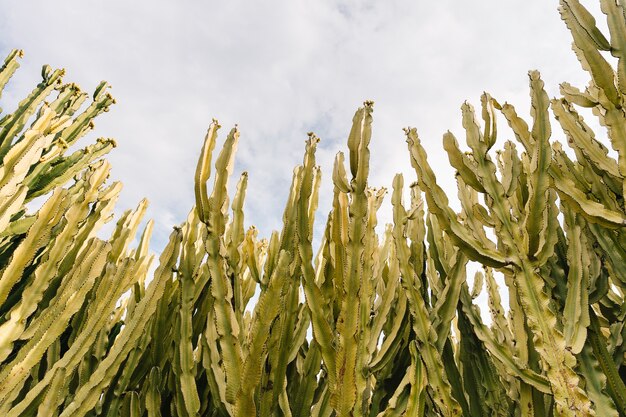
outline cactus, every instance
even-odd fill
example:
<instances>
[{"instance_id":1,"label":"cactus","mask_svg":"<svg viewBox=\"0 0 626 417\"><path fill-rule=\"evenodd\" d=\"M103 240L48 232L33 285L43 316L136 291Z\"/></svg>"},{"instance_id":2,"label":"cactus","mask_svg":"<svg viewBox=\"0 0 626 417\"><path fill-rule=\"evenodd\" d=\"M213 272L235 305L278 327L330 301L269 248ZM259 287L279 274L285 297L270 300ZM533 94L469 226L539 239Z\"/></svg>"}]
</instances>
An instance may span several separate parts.
<instances>
[{"instance_id":1,"label":"cactus","mask_svg":"<svg viewBox=\"0 0 626 417\"><path fill-rule=\"evenodd\" d=\"M232 200L227 192L240 131L231 129L211 169L220 126L215 119L208 128L195 173L195 204L184 223L174 228L151 281L146 278L154 257L148 252L153 223L148 221L135 247L131 247L147 207L146 200L121 215L109 239L98 238L97 231L110 219L122 184L108 182L110 167L103 157L116 143L102 138L67 156L67 149L93 128L93 119L115 102L102 82L89 105L78 86L61 82L65 71L43 67L42 81L0 124L0 414L10 416L338 416L617 416L626 414L624 296L626 285L626 207L623 200L626 171L625 61L626 17L622 2L600 0L611 36L605 37L579 1L560 0L560 12L574 39L574 50L592 80L584 92L564 82L561 97L549 100L538 71L529 72L532 124L528 124L512 105L483 94L479 122L470 103L460 108L469 151L463 151L452 131L443 135L443 146L456 173L460 211L454 212L429 163L415 128L405 129L410 159L418 178L410 184L410 202L403 203L404 178L398 173L392 185L393 222L377 235L377 212L385 200L386 188L372 188L368 182L373 103L368 101L356 111L347 140L348 155L338 152L334 163L332 205L316 256L313 251L313 228L322 178L315 158L319 138L309 132L302 165L295 168L280 231L274 231L269 239L259 238L257 228L245 226L244 207L248 174L242 173ZM615 160L578 113L577 106L593 108L618 156ZM0 70L0 93L18 67L22 51L11 52ZM517 143L508 141L497 151L497 114L502 113ZM572 153L552 138L551 113L566 136ZM475 298L485 292L491 324L486 324ZM482 264L470 289L467 277L469 260ZM615 70L604 57L607 50L618 60ZM35 207L26 205L42 195L46 200ZM508 304L503 303L502 291L508 292Z\"/></svg>"}]
</instances>

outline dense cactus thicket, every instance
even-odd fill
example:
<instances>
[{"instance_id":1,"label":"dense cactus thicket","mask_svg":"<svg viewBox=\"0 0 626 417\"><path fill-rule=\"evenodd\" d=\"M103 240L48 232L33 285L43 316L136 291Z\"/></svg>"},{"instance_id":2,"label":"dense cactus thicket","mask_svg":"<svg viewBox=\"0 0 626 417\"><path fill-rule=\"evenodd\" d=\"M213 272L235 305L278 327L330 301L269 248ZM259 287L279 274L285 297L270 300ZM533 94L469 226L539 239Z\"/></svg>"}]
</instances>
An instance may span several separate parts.
<instances>
[{"instance_id":1,"label":"dense cactus thicket","mask_svg":"<svg viewBox=\"0 0 626 417\"><path fill-rule=\"evenodd\" d=\"M67 149L93 128L92 120L115 102L102 83L91 99L75 85L62 83L63 71L44 67L41 83L0 122L0 416L317 416L597 416L626 416L625 318L626 268L626 5L623 0L600 0L610 33L608 39L597 28L593 17L576 0L561 1L560 12L574 38L574 50L591 79L584 91L563 83L560 98L549 100L538 72L530 71L531 119L524 121L514 107L483 94L479 114L467 103L461 107L467 147L463 150L452 132L444 134L443 145L456 172L461 212L453 211L429 164L415 129L405 129L410 159L418 180L410 185L410 201L403 202L404 178L397 174L392 185L393 222L377 235L377 214L387 190L368 187L373 103L368 102L356 112L347 142L348 154L337 153L332 177L333 201L319 249L315 253L312 244L321 173L314 160L318 138L309 133L302 165L295 168L282 229L261 240L253 226L246 229L243 210L248 174L241 175L232 202L227 190L240 133L232 128L213 164L219 124L210 125L195 172L195 204L185 222L173 230L152 278L146 279L153 259L148 249L152 222L136 237L147 203L123 214L108 241L96 236L102 225L110 220L121 184L108 182L109 164L102 158L116 143L105 138L68 155ZM19 66L20 51L13 51L0 69L0 91ZM604 129L594 134L576 109L590 107ZM496 118L501 114L508 123L507 134L516 140L497 143ZM474 299L485 291L491 322L486 325ZM469 288L466 273L469 260L484 265ZM551 129L563 129L570 152L551 137ZM27 204L39 196L46 196L38 211L29 212ZM503 305L500 292L508 292L508 305ZM618 160L611 157L605 144L612 146Z\"/></svg>"}]
</instances>

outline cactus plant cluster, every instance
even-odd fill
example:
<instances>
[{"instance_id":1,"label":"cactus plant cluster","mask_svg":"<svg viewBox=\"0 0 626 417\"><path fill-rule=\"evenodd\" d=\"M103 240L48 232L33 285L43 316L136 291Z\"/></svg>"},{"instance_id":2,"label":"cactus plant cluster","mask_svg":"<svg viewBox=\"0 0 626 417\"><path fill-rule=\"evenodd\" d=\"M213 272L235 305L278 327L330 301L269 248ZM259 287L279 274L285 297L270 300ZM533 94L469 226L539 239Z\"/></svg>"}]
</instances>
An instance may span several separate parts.
<instances>
[{"instance_id":1,"label":"cactus plant cluster","mask_svg":"<svg viewBox=\"0 0 626 417\"><path fill-rule=\"evenodd\" d=\"M449 197L438 184L415 129L405 129L410 159L417 175L405 205L403 176L397 174L392 185L393 222L377 235L377 213L388 191L368 186L373 103L367 102L356 112L347 142L348 156L338 152L332 173L333 199L319 249L313 253L313 227L322 176L314 156L319 138L309 133L302 165L295 168L281 230L262 240L253 226L245 229L243 208L248 178L243 172L232 200L227 192L240 132L233 128L212 165L220 124L214 120L209 127L195 172L195 204L186 221L172 232L152 278L146 279L153 259L148 247L152 223L135 239L148 203L120 216L109 240L96 235L101 226L110 220L121 184L108 182L109 165L103 157L116 143L105 138L67 155L67 149L93 128L93 119L115 102L102 82L90 102L77 85L62 83L63 71L43 67L42 82L0 124L0 416L297 416L472 416L626 416L625 360L626 220L626 6L623 1L601 0L610 33L609 39L599 31L591 14L576 0L560 0L560 12L574 39L574 51L592 79L584 91L563 83L560 98L549 99L538 71L530 71L531 123L524 121L512 105L483 94L479 118L470 103L461 107L468 151L463 151L451 131L444 135L443 144L456 174L461 212L449 208ZM616 160L579 114L577 107L590 108L603 126ZM0 92L19 65L20 51L13 51L0 70ZM516 141L508 140L496 151L498 114L503 115ZM474 299L485 291L491 323L486 324ZM564 131L571 153L550 136L554 126ZM469 287L467 278L469 260L484 265ZM32 214L26 206L40 195L47 199ZM605 51L616 57L616 69L607 61ZM508 291L508 305L503 305L501 291Z\"/></svg>"}]
</instances>

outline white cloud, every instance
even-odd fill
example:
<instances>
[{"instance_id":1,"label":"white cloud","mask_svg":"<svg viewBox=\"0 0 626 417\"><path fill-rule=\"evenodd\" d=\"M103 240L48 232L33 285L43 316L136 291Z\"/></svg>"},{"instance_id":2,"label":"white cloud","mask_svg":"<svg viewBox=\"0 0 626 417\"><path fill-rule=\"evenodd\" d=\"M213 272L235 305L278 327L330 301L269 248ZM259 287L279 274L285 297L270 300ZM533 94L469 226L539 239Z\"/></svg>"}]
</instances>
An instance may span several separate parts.
<instances>
[{"instance_id":1,"label":"white cloud","mask_svg":"<svg viewBox=\"0 0 626 417\"><path fill-rule=\"evenodd\" d=\"M526 114L529 102L526 71L539 68L551 96L558 95L558 83L566 80L581 86L586 80L569 48L570 37L557 12L557 2L483 0L423 2L396 0L386 2L292 1L288 2L200 1L173 2L159 1L55 2L39 1L0 3L0 52L6 54L13 46L26 50L22 67L3 99L6 103L20 98L36 83L41 64L66 67L68 80L76 81L90 92L102 78L111 82L118 104L98 122L97 135L116 137L120 146L109 156L114 168L113 176L126 184L118 209L132 208L145 195L152 203L148 214L157 220L156 235L162 243L173 222L182 222L193 203L193 171L205 131L213 116L223 123L222 138L236 122L242 131L234 180L243 169L250 172L248 197L246 202L247 224L256 224L264 237L279 226L293 166L300 163L307 131L314 130L322 139L317 157L324 171L323 193L328 197L333 156L343 149L353 113L365 98L375 100L371 186L390 186L394 172L405 172L406 184L414 180L401 128L408 125L417 127L445 189L454 190L453 176L441 147L441 133L450 128L462 139L459 106L465 99L478 104L481 91L488 91L498 99L516 104L521 114ZM329 200L322 198L318 218L325 218ZM382 221L390 220L386 210Z\"/></svg>"}]
</instances>

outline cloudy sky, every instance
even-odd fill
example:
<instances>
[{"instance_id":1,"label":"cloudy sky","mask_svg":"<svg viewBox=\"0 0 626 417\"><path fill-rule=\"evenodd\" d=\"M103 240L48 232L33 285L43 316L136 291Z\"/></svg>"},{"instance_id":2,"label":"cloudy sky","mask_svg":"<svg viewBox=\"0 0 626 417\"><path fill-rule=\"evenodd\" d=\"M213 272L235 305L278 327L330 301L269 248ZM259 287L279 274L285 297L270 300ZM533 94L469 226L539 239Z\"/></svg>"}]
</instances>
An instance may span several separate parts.
<instances>
[{"instance_id":1,"label":"cloudy sky","mask_svg":"<svg viewBox=\"0 0 626 417\"><path fill-rule=\"evenodd\" d=\"M321 139L317 158L325 173L318 217L324 218L329 206L331 167L335 153L344 148L354 110L367 98L375 101L371 186L390 186L394 173L403 172L407 183L414 180L401 127L416 126L441 182L452 193L455 187L441 143L442 134L449 128L462 139L459 107L465 99L476 105L483 90L516 106L521 114L527 115L529 106L527 70L540 69L550 96L558 96L558 84L564 80L583 87L587 80L570 49L571 39L557 12L557 0L488 0L290 1L120 1L93 2L76 0L59 2L42 1L0 2L0 55L4 56L14 47L26 51L21 68L2 98L4 107L23 97L38 81L41 64L67 68L66 81L74 81L91 93L100 80L109 80L118 104L96 121L96 136L115 137L119 145L110 156L114 177L126 184L117 210L132 208L144 195L152 202L148 215L155 220L157 249L174 224L182 222L193 203L193 172L207 126L214 116L222 123L222 140L233 125L239 124L241 135L234 180L245 169L250 175L246 205L247 225L256 224L264 237L279 227L293 167L301 161L307 131L315 131ZM389 209L384 207L381 221L389 221ZM585 2L598 15L595 0ZM502 140L513 136L503 128Z\"/></svg>"}]
</instances>

